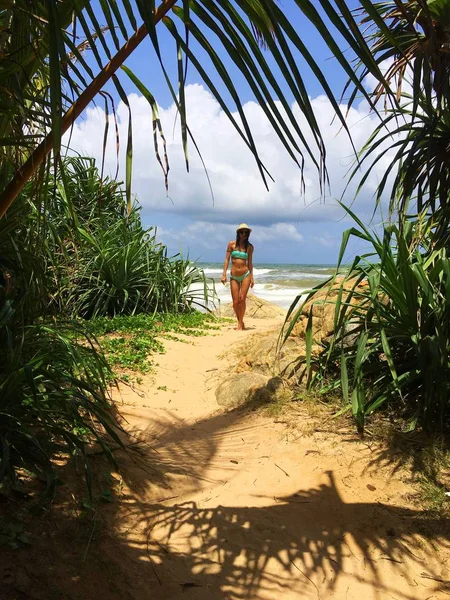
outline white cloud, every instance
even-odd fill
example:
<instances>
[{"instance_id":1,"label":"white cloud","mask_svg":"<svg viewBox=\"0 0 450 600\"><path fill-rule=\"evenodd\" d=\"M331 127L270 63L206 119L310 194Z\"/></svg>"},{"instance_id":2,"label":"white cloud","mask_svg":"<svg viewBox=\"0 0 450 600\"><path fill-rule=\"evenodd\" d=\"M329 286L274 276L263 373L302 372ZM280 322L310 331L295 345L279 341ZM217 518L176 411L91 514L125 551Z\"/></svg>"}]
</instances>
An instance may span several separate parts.
<instances>
[{"instance_id":1,"label":"white cloud","mask_svg":"<svg viewBox=\"0 0 450 600\"><path fill-rule=\"evenodd\" d=\"M335 237L314 236L313 239L314 242L319 244L324 247L329 248L334 248L338 246L341 240Z\"/></svg>"},{"instance_id":2,"label":"white cloud","mask_svg":"<svg viewBox=\"0 0 450 600\"><path fill-rule=\"evenodd\" d=\"M414 71L408 63L408 65L404 73L401 74L401 89L402 93L411 96L413 95L413 91ZM389 73L390 77L390 86L393 92L396 93L398 84L399 82L398 75L394 76L389 72L394 63L394 59L392 57L381 62L379 65L380 72L385 76ZM373 92L379 84L379 80L369 73L364 80L364 84L370 92Z\"/></svg>"},{"instance_id":3,"label":"white cloud","mask_svg":"<svg viewBox=\"0 0 450 600\"><path fill-rule=\"evenodd\" d=\"M150 107L144 98L133 93L129 96L133 120L133 190L144 210L159 211L186 216L197 222L177 235L181 242L191 235L200 244L212 223L216 224L208 233L218 239L223 228L229 238L230 224L247 221L261 226L260 232L269 237L280 232L293 241L301 241L301 236L295 224L304 221L336 220L343 215L335 200L341 196L354 155L350 141L327 98L320 96L312 100L312 105L325 141L331 192L327 190L325 203L319 185L317 171L311 159L305 154L305 196L300 195L301 177L299 169L286 153L259 106L253 102L246 103L244 109L251 125L256 144L262 159L275 181L269 182L270 192L265 189L253 157L224 113L209 92L200 83L186 87L188 123L205 161L214 194L214 204L210 191L206 175L192 143L189 144L190 172L186 172L179 125L174 105L160 109L160 116L166 139L170 165L168 198L165 191L162 171L154 156L152 119ZM84 120L77 123L73 130L70 144L73 149L101 159L104 127L104 111L100 108L87 109ZM351 108L346 118L355 146L359 150L375 126L376 120L361 103L359 108ZM358 212L370 214L374 207L373 193L386 165L386 161L382 161L370 176L363 192L358 198L354 207ZM124 158L127 135L128 112L124 104L120 103L117 110L121 144L119 178L124 178ZM114 175L116 167L114 126L112 128L106 154L106 172ZM298 108L294 108L298 122L308 141L312 139L305 119ZM352 183L346 194L346 201L352 201L355 187ZM346 115L347 107L342 105L342 112Z\"/></svg>"},{"instance_id":4,"label":"white cloud","mask_svg":"<svg viewBox=\"0 0 450 600\"><path fill-rule=\"evenodd\" d=\"M225 250L227 243L232 239L234 232L233 228L227 223L220 223L204 221L197 221L191 223L179 230L175 228L158 228L158 237L162 240L170 240L172 246L177 245L184 247L194 247L209 249L213 240L215 245L221 247ZM268 226L258 226L254 235L257 239L259 244L267 245L274 244L280 245L285 244L299 243L303 240L303 236L294 224L281 222ZM250 239L253 240L253 233Z\"/></svg>"}]
</instances>

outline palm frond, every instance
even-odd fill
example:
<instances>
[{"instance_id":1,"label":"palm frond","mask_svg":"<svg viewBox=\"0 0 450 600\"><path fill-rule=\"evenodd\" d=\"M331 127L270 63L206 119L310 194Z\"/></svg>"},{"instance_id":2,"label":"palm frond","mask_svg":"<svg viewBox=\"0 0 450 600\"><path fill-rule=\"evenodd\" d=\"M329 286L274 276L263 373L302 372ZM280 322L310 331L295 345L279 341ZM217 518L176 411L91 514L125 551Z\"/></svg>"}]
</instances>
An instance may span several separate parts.
<instances>
[{"instance_id":1,"label":"palm frond","mask_svg":"<svg viewBox=\"0 0 450 600\"><path fill-rule=\"evenodd\" d=\"M156 9L143 0L102 1L95 12L87 1L61 0L55 9L53 2L37 3L31 10L26 0L21 0L0 12L0 19L23 31L20 40L13 35L3 35L1 48L4 58L0 70L0 87L8 92L8 109L0 123L0 136L18 169L0 197L0 216L4 212L53 149L57 156L61 137L112 77L119 95L123 100L123 91L115 73L148 34L163 71L167 74L160 48L158 23L166 16L165 25L174 37L178 63L193 62L215 97L231 119L231 113L226 96L230 94L237 109L241 105L240 94L228 75L223 56L228 56L242 74L292 159L303 169L305 153L317 165L320 185L326 185L325 149L304 81L296 64L301 56L323 86L345 129L346 124L333 94L311 52L305 46L280 7L272 0L237 0L233 2L222 0L166 0ZM352 65L334 40L333 29L359 54L367 71L384 80L381 71L354 24L348 30L349 14L341 14L341 4L323 0L321 14L310 1L296 1L297 13L315 27L355 86L371 101ZM168 77L167 82L179 111L185 152L187 159L188 120L184 89L186 80L182 65L178 71L178 93ZM313 144L298 126L296 119L280 88L281 79L285 80L300 109L305 115L311 129ZM259 157L245 113L241 109L239 122L234 123L254 156L262 178L266 180L267 172ZM279 73L275 75L258 43L262 39ZM212 60L212 65L200 57L196 44L200 44ZM282 102L284 114L280 113L274 100L277 96ZM227 94L212 82L217 75ZM95 66L86 57L86 49L93 54ZM138 14L142 23L138 29L136 19ZM133 155L130 144L126 155ZM21 147L16 140L25 139ZM168 17L171 10L176 18Z\"/></svg>"}]
</instances>

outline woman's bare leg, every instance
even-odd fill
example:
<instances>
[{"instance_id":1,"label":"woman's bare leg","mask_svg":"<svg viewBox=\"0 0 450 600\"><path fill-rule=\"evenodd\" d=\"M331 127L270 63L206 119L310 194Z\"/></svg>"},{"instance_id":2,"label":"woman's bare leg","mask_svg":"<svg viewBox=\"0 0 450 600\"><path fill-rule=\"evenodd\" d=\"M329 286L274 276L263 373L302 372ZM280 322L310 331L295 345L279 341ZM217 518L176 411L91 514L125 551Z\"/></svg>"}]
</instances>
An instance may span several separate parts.
<instances>
[{"instance_id":1,"label":"woman's bare leg","mask_svg":"<svg viewBox=\"0 0 450 600\"><path fill-rule=\"evenodd\" d=\"M250 286L251 276L249 275L240 283L239 305L238 329L245 329L244 322L244 317L246 309L246 300L248 292Z\"/></svg>"},{"instance_id":2,"label":"woman's bare leg","mask_svg":"<svg viewBox=\"0 0 450 600\"><path fill-rule=\"evenodd\" d=\"M240 291L240 284L236 280L230 279L230 286L234 311L236 315L238 322L238 327L239 329L240 317L240 307L239 303Z\"/></svg>"}]
</instances>

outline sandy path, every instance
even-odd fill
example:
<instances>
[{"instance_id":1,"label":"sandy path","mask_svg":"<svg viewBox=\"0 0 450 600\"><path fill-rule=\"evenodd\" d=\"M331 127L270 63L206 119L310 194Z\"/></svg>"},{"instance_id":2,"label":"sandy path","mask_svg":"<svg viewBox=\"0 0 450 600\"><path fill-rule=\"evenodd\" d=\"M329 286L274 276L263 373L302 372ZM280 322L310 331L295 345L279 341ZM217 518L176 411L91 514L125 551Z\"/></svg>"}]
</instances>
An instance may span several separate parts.
<instances>
[{"instance_id":1,"label":"sandy path","mask_svg":"<svg viewBox=\"0 0 450 600\"><path fill-rule=\"evenodd\" d=\"M156 379L145 384L138 394L127 388L121 390L122 411L135 435L145 443L145 470L127 458L124 471L123 503L110 509L116 533L113 543L106 535L101 544L105 559L116 566L117 598L164 600L273 600L281 597L285 600L308 598L426 600L450 597L450 587L440 580L449 580L448 523L426 521L407 499L414 489L407 483L405 472L392 473L388 451L359 442L354 436L316 432L300 433L309 430L306 413L295 427L241 409L226 413L217 405L214 392L217 374L225 365L220 355L238 341L271 324L267 321L247 320L252 329L240 333L227 325L220 334L188 339L188 343L166 342L167 353L159 358Z\"/></svg>"}]
</instances>

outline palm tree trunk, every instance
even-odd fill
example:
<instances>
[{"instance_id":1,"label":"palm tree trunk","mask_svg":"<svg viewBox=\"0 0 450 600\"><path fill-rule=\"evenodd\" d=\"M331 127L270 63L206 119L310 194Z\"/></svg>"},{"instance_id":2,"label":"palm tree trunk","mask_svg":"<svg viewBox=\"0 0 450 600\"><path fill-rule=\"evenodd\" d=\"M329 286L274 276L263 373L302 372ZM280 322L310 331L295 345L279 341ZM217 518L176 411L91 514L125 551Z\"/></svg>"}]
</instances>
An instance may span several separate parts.
<instances>
[{"instance_id":1,"label":"palm tree trunk","mask_svg":"<svg viewBox=\"0 0 450 600\"><path fill-rule=\"evenodd\" d=\"M144 23L118 52L98 75L93 80L64 115L61 122L61 136L66 132L117 70L145 38L148 32ZM31 178L53 147L53 135L52 130L33 152L24 164L17 171L0 196L0 218L2 218L9 207L21 191L27 182ZM163 0L162 4L157 8L154 14L154 20L155 26L175 4L178 0Z\"/></svg>"}]
</instances>

